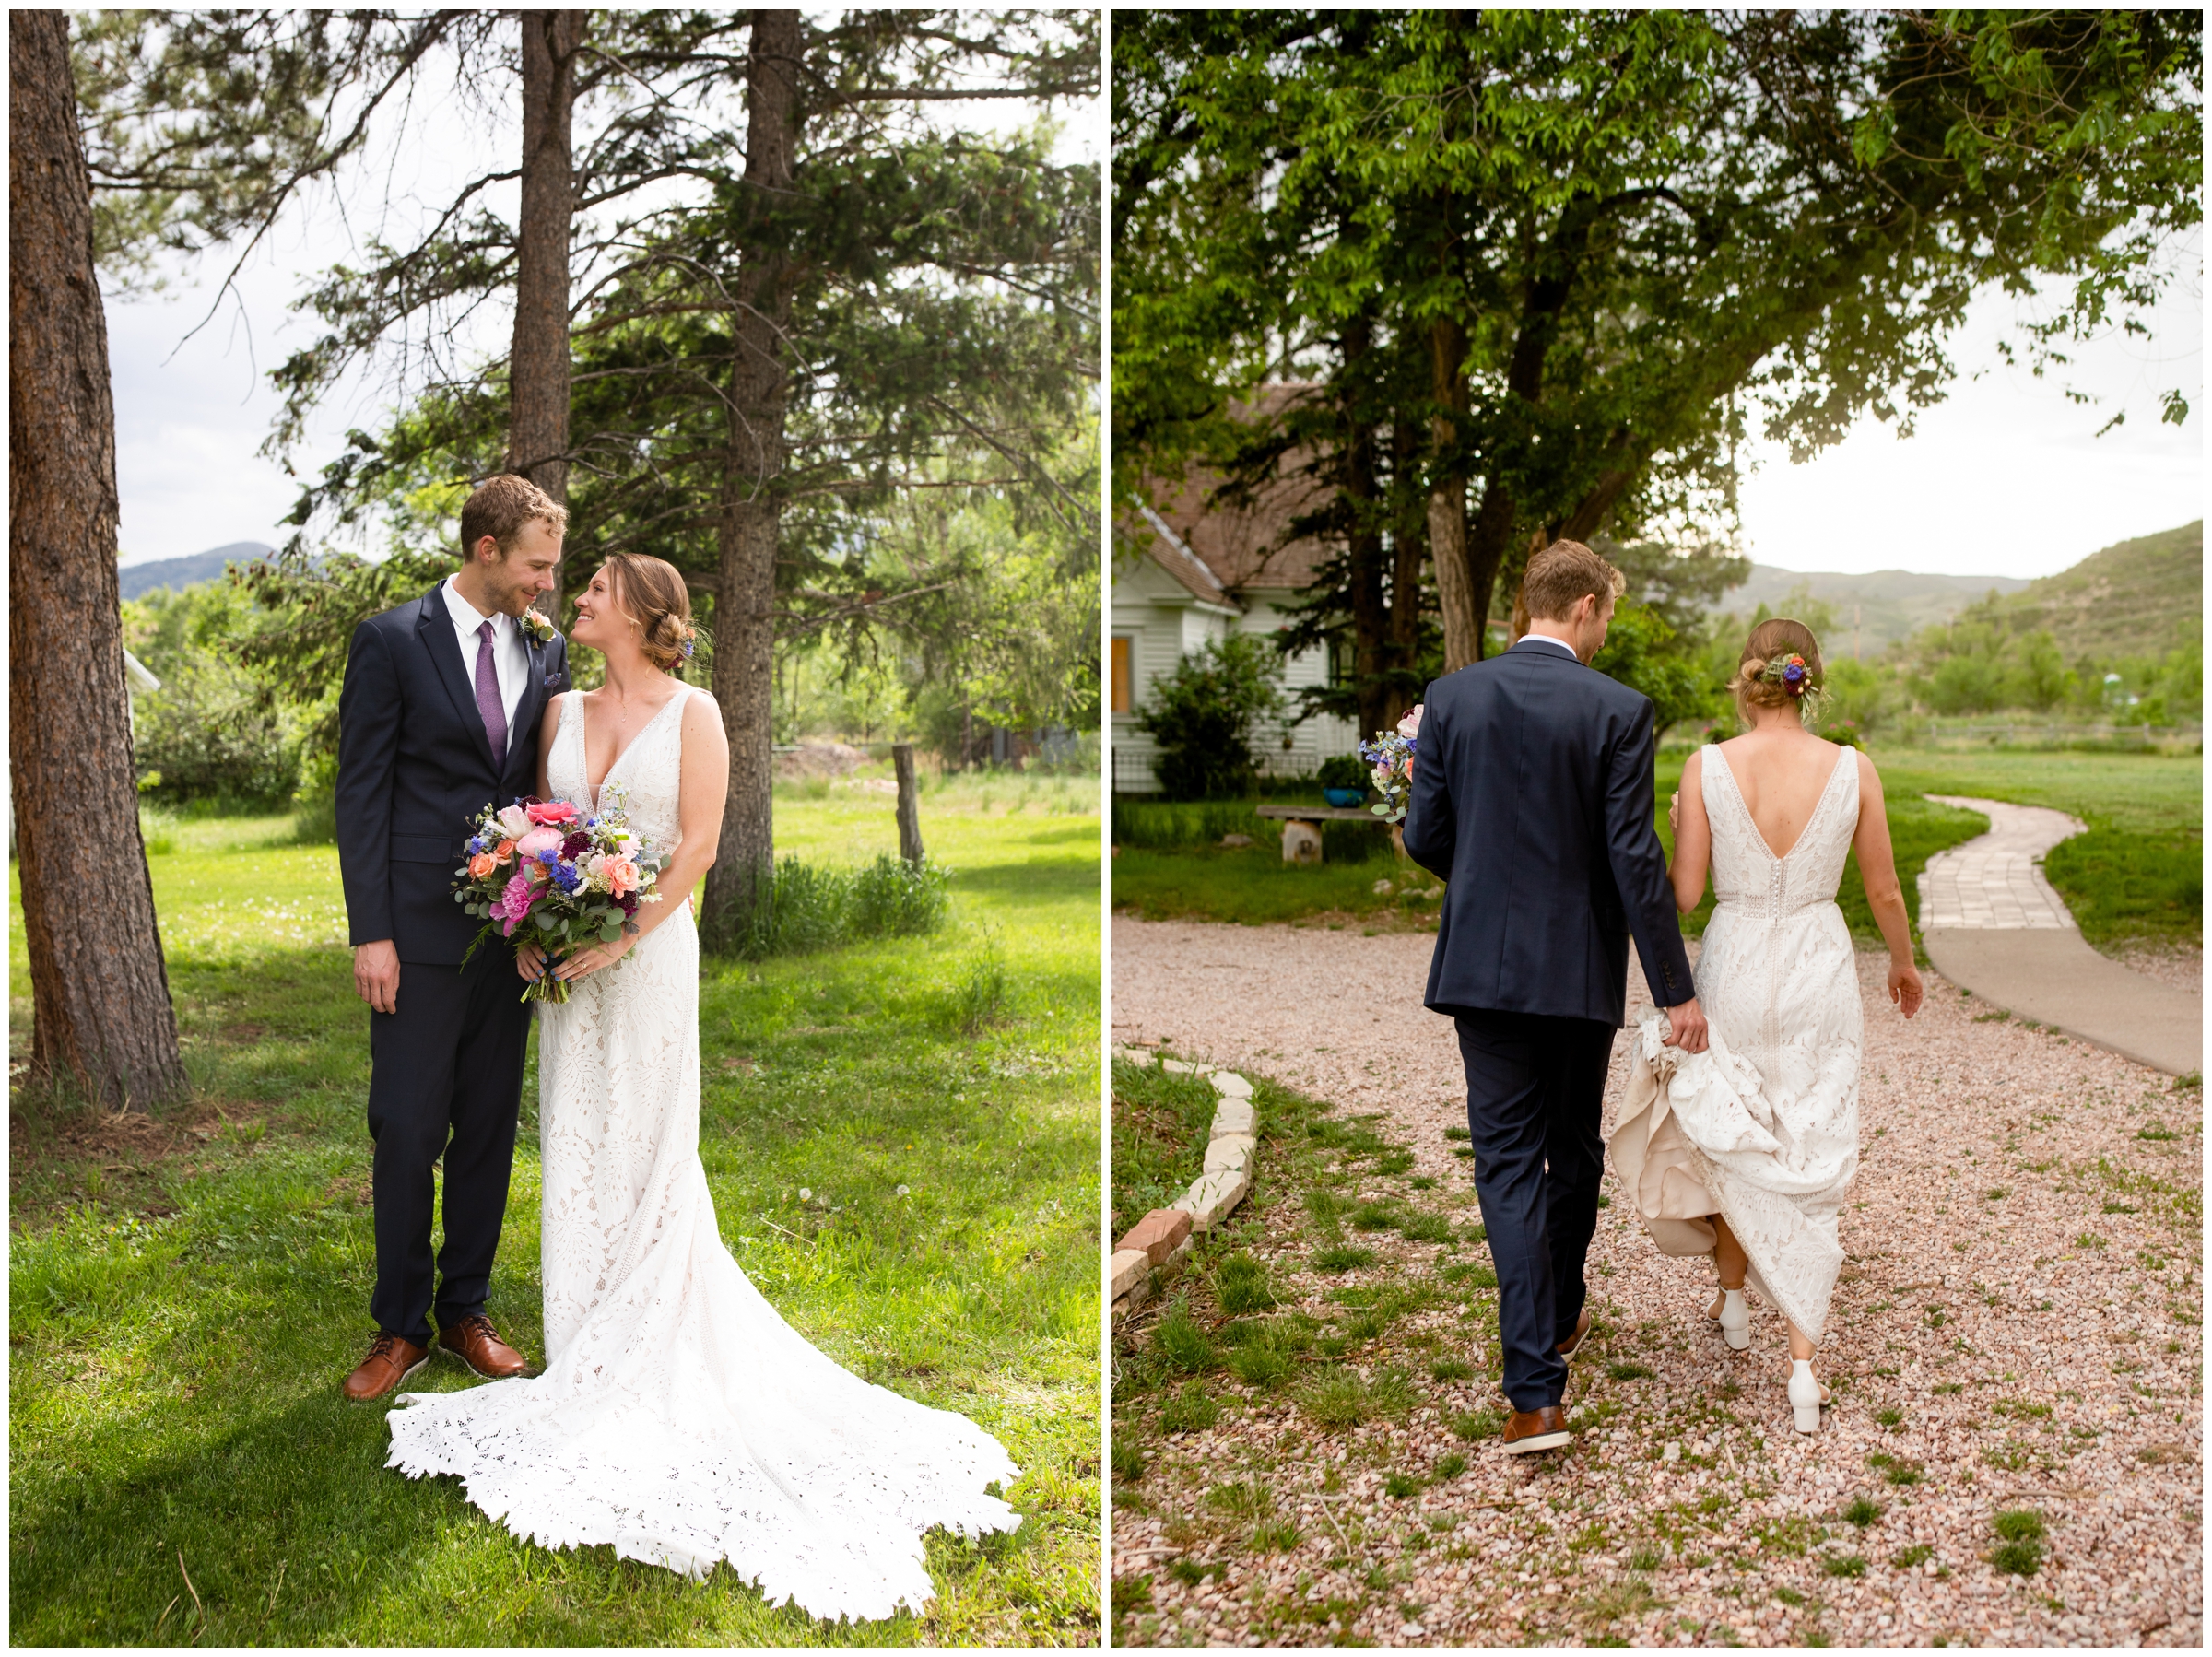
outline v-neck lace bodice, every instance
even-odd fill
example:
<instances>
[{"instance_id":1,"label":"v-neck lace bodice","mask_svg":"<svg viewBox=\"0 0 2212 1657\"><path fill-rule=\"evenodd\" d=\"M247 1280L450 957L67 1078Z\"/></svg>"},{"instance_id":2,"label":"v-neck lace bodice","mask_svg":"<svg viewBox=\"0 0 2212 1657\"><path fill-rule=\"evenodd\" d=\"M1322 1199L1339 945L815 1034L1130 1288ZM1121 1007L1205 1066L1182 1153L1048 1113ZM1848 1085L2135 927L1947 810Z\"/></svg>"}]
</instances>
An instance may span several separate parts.
<instances>
[{"instance_id":1,"label":"v-neck lace bodice","mask_svg":"<svg viewBox=\"0 0 2212 1657\"><path fill-rule=\"evenodd\" d=\"M574 805L588 817L596 816L611 784L621 783L627 791L625 805L630 829L665 860L680 843L681 709L694 693L690 687L681 687L618 754L595 791L589 783L582 691L571 691L562 696L560 718L546 766L550 796Z\"/></svg>"}]
</instances>

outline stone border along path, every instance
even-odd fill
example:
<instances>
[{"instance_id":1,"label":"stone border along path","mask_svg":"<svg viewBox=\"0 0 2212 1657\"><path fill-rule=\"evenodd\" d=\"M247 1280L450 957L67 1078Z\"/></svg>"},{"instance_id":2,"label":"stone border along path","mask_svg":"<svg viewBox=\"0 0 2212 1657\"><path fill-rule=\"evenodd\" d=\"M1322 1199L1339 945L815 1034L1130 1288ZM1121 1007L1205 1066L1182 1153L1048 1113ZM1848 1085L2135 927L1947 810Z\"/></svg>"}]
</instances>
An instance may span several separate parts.
<instances>
[{"instance_id":1,"label":"stone border along path","mask_svg":"<svg viewBox=\"0 0 2212 1657\"><path fill-rule=\"evenodd\" d=\"M1928 959L1947 980L1999 1008L2047 1024L2171 1075L2202 1074L2204 998L2132 971L2087 946L2065 903L2041 872L2041 859L2054 845L2085 830L2082 822L2056 810L1978 798L1930 794L1930 801L1985 814L1992 823L1988 833L1930 857L1920 877L1920 926Z\"/></svg>"},{"instance_id":2,"label":"stone border along path","mask_svg":"<svg viewBox=\"0 0 2212 1657\"><path fill-rule=\"evenodd\" d=\"M1200 1176L1178 1204L1146 1214L1115 1246L1109 1261L1109 1298L1116 1325L1145 1304L1158 1287L1179 1271L1192 1252L1195 1240L1242 1202L1252 1191L1256 1169L1256 1121L1249 1079L1230 1071L1169 1058L1158 1062L1170 1074L1195 1074L1209 1079L1218 1097ZM1146 1068L1156 1059L1149 1050L1114 1048L1113 1057Z\"/></svg>"},{"instance_id":3,"label":"stone border along path","mask_svg":"<svg viewBox=\"0 0 2212 1657\"><path fill-rule=\"evenodd\" d=\"M1509 1459L1497 1451L1496 1329L1464 1140L1464 1087L1451 1024L1418 1006L1430 938L1113 919L1115 1040L1163 1041L1326 1101L1338 1145L1372 1133L1384 1147L1362 1156L1301 1132L1271 1147L1271 1182L1236 1226L1281 1303L1272 1317L1312 1326L1288 1381L1254 1387L1212 1369L1117 1396L1115 1416L1145 1464L1135 1482L1113 1481L1114 1644L1711 1643L2202 1645L2201 1095L2112 1053L1999 1015L1932 977L1926 1006L1909 1025L1888 1005L1881 953L1858 958L1866 1023L1860 1172L1841 1220L1846 1263L1818 1367L1837 1396L1817 1436L1790 1428L1783 1327L1755 1297L1751 1350L1732 1355L1704 1319L1711 1267L1661 1257L1631 1218L1611 1173L1588 1264L1595 1323L1568 1393L1578 1444L1561 1454ZM1331 1354L1372 1380L1400 1372L1401 1405L1350 1428L1324 1427L1308 1409L1308 1379ZM1324 1233L1304 1201L1325 1192L1347 1207L1373 1203L1428 1222L1345 1235L1376 1258L1342 1271L1323 1269ZM2045 1529L2035 1575L1998 1569L1996 1514L2032 1510ZM1212 1426L1168 1430L1165 1406L1195 1389L1219 1404ZM1223 1348L1231 1346L1202 1285L1190 1302ZM1650 1009L1632 965L1630 1022Z\"/></svg>"}]
</instances>

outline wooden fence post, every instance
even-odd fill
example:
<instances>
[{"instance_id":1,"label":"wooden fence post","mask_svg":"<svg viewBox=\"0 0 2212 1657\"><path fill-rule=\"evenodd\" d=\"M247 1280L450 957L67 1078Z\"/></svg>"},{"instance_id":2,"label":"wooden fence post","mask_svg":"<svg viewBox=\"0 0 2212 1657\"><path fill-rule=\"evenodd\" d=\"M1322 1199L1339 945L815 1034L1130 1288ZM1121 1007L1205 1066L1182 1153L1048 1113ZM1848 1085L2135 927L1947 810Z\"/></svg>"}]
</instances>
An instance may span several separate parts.
<instances>
[{"instance_id":1,"label":"wooden fence post","mask_svg":"<svg viewBox=\"0 0 2212 1657\"><path fill-rule=\"evenodd\" d=\"M911 743L895 743L892 749L898 793L896 814L900 835L900 857L911 865L921 866L924 855L919 826L917 788L913 747Z\"/></svg>"}]
</instances>

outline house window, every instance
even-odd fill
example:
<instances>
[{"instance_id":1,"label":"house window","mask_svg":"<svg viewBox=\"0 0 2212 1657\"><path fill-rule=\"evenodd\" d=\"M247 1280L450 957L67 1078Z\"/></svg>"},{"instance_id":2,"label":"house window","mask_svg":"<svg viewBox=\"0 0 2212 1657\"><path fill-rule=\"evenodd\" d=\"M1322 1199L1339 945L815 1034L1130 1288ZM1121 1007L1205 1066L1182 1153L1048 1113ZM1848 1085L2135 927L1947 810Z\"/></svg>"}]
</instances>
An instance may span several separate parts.
<instances>
[{"instance_id":1,"label":"house window","mask_svg":"<svg viewBox=\"0 0 2212 1657\"><path fill-rule=\"evenodd\" d=\"M1124 637L1112 637L1110 641L1110 707L1113 713L1124 714L1133 711L1133 683L1131 666L1131 639Z\"/></svg>"}]
</instances>

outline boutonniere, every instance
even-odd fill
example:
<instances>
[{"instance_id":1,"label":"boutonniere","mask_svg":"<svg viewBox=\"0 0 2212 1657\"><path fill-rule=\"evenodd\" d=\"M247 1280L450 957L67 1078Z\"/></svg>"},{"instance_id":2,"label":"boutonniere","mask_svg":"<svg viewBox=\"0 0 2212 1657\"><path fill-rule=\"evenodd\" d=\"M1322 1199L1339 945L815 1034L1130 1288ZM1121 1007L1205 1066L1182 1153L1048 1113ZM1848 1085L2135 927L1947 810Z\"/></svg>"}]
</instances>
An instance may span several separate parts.
<instances>
[{"instance_id":1,"label":"boutonniere","mask_svg":"<svg viewBox=\"0 0 2212 1657\"><path fill-rule=\"evenodd\" d=\"M519 624L531 642L541 647L549 644L558 636L552 622L534 608L526 608L519 618Z\"/></svg>"}]
</instances>

